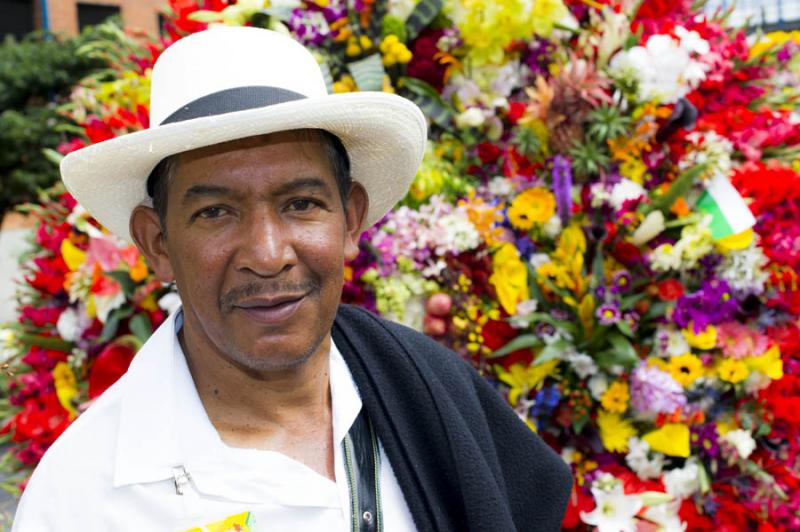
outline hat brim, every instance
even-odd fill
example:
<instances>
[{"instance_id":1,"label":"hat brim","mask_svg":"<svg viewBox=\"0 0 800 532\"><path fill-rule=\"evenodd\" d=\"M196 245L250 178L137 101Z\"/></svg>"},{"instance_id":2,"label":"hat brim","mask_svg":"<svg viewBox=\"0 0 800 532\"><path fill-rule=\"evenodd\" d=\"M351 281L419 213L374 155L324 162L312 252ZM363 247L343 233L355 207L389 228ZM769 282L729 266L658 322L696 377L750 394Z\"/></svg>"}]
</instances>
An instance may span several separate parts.
<instances>
[{"instance_id":1,"label":"hat brim","mask_svg":"<svg viewBox=\"0 0 800 532\"><path fill-rule=\"evenodd\" d=\"M233 140L282 131L302 129L321 129L331 132L341 140L350 158L352 179L363 185L370 199L364 230L382 218L406 193L422 159L426 142L427 128L424 116L415 104L399 96L377 92L357 92L304 99L258 108L183 121L128 134L81 149L67 155L61 162L61 175L67 189L90 214L115 235L132 242L129 230L130 215L138 205L150 205L150 199L146 191L146 182L153 168L164 158L178 153Z\"/></svg>"}]
</instances>

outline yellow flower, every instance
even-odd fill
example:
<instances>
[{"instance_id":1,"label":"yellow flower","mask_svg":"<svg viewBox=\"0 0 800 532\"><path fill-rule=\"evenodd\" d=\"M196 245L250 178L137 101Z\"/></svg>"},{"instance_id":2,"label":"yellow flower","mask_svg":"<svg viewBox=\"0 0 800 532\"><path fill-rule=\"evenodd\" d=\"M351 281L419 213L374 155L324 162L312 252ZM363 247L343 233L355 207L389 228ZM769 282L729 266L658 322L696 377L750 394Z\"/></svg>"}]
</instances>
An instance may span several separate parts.
<instances>
[{"instance_id":1,"label":"yellow flower","mask_svg":"<svg viewBox=\"0 0 800 532\"><path fill-rule=\"evenodd\" d=\"M59 402L70 414L70 417L73 418L78 414L73 403L73 399L78 396L78 392L75 375L70 367L66 362L58 362L52 371L53 380Z\"/></svg>"},{"instance_id":2,"label":"yellow flower","mask_svg":"<svg viewBox=\"0 0 800 532\"><path fill-rule=\"evenodd\" d=\"M500 381L506 384L511 388L509 394L509 403L515 406L521 395L525 395L531 390L543 383L546 378L553 373L559 364L559 360L551 360L541 364L526 366L520 363L512 364L508 371L498 365L496 370Z\"/></svg>"},{"instance_id":3,"label":"yellow flower","mask_svg":"<svg viewBox=\"0 0 800 532\"><path fill-rule=\"evenodd\" d=\"M348 75L343 75L338 81L334 82L333 87L333 93L341 93L354 92L358 91L358 87L352 77Z\"/></svg>"},{"instance_id":4,"label":"yellow flower","mask_svg":"<svg viewBox=\"0 0 800 532\"><path fill-rule=\"evenodd\" d=\"M747 248L752 244L754 237L754 231L750 228L742 232L724 237L716 242L716 246L721 252L726 254L735 250L742 250Z\"/></svg>"},{"instance_id":5,"label":"yellow flower","mask_svg":"<svg viewBox=\"0 0 800 532\"><path fill-rule=\"evenodd\" d=\"M648 168L639 158L633 158L626 161L621 164L619 170L621 175L638 184L643 184L643 177Z\"/></svg>"},{"instance_id":6,"label":"yellow flower","mask_svg":"<svg viewBox=\"0 0 800 532\"><path fill-rule=\"evenodd\" d=\"M86 260L86 252L78 248L68 239L64 239L61 244L60 249L62 257L69 270L75 272Z\"/></svg>"},{"instance_id":7,"label":"yellow flower","mask_svg":"<svg viewBox=\"0 0 800 532\"><path fill-rule=\"evenodd\" d=\"M689 386L698 378L703 375L703 363L698 357L690 353L671 357L667 365L667 369L674 379L684 386Z\"/></svg>"},{"instance_id":8,"label":"yellow flower","mask_svg":"<svg viewBox=\"0 0 800 532\"><path fill-rule=\"evenodd\" d=\"M636 431L630 421L621 417L620 413L610 412L601 409L598 414L597 422L600 430L600 435L603 446L610 452L628 452L628 440L636 435Z\"/></svg>"},{"instance_id":9,"label":"yellow flower","mask_svg":"<svg viewBox=\"0 0 800 532\"><path fill-rule=\"evenodd\" d=\"M495 287L499 301L506 312L510 315L515 315L517 303L529 299L529 292L527 280L527 266L520 260L518 251L515 246L505 242L493 256L493 272L489 279L490 283Z\"/></svg>"},{"instance_id":10,"label":"yellow flower","mask_svg":"<svg viewBox=\"0 0 800 532\"><path fill-rule=\"evenodd\" d=\"M721 380L735 384L744 380L750 374L747 365L740 360L727 359L718 364L717 371Z\"/></svg>"},{"instance_id":11,"label":"yellow flower","mask_svg":"<svg viewBox=\"0 0 800 532\"><path fill-rule=\"evenodd\" d=\"M542 224L549 220L555 212L555 199L552 193L542 188L532 188L524 191L515 198L508 210L508 217L513 226L519 229L528 230L535 224Z\"/></svg>"},{"instance_id":12,"label":"yellow flower","mask_svg":"<svg viewBox=\"0 0 800 532\"><path fill-rule=\"evenodd\" d=\"M690 323L689 326L682 331L684 337L690 346L699 349L707 350L712 349L716 346L717 340L717 331L715 327L710 324L702 331L698 333L695 333L693 323Z\"/></svg>"},{"instance_id":13,"label":"yellow flower","mask_svg":"<svg viewBox=\"0 0 800 532\"><path fill-rule=\"evenodd\" d=\"M745 358L744 361L750 371L757 371L765 375L774 380L782 379L783 375L783 366L779 348L776 344L766 351L763 355Z\"/></svg>"},{"instance_id":14,"label":"yellow flower","mask_svg":"<svg viewBox=\"0 0 800 532\"><path fill-rule=\"evenodd\" d=\"M594 315L596 304L594 297L590 294L586 294L581 301L578 307L578 315L582 325L590 335L594 325Z\"/></svg>"},{"instance_id":15,"label":"yellow flower","mask_svg":"<svg viewBox=\"0 0 800 532\"><path fill-rule=\"evenodd\" d=\"M140 255L137 260L136 264L130 269L129 275L131 279L136 282L140 282L147 278L148 272L148 268L145 262L144 257Z\"/></svg>"},{"instance_id":16,"label":"yellow flower","mask_svg":"<svg viewBox=\"0 0 800 532\"><path fill-rule=\"evenodd\" d=\"M614 381L607 389L601 398L602 407L610 412L623 413L627 410L630 397L629 390L627 383L620 381Z\"/></svg>"},{"instance_id":17,"label":"yellow flower","mask_svg":"<svg viewBox=\"0 0 800 532\"><path fill-rule=\"evenodd\" d=\"M656 430L644 435L642 439L648 443L653 451L660 452L669 456L674 456L687 458L690 454L690 432L688 426L682 423L669 423Z\"/></svg>"}]
</instances>

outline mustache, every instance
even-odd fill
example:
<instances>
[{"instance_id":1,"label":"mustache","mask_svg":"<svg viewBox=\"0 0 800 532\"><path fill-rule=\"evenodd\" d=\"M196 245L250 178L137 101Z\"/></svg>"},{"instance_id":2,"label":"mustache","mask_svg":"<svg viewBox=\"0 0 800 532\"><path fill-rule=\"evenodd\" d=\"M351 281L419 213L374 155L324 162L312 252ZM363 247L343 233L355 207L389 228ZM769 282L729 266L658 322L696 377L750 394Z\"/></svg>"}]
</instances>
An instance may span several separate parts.
<instances>
[{"instance_id":1,"label":"mustache","mask_svg":"<svg viewBox=\"0 0 800 532\"><path fill-rule=\"evenodd\" d=\"M226 292L220 297L218 302L219 308L225 311L230 311L239 303L251 297L258 296L270 296L286 294L303 294L317 290L321 287L321 283L315 279L311 279L300 282L276 281L268 281L250 282L245 284L231 289Z\"/></svg>"}]
</instances>

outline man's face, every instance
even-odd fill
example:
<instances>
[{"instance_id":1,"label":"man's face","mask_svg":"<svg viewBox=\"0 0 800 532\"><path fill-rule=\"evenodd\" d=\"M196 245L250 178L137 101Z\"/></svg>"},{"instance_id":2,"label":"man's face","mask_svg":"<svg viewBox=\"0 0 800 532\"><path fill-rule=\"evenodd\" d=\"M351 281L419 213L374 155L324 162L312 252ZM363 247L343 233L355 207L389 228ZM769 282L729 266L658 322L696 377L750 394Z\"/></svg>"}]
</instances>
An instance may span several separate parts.
<instances>
[{"instance_id":1,"label":"man's face","mask_svg":"<svg viewBox=\"0 0 800 532\"><path fill-rule=\"evenodd\" d=\"M168 190L166 233L161 252L146 253L160 278L174 278L184 306L185 335L192 335L193 342L204 342L241 367L257 372L287 369L302 363L318 350L329 333L341 295L344 262L357 255L357 241L366 206L366 195L359 185L352 190L344 206L322 142L316 135L285 131L265 137L250 138L180 154ZM134 215L132 227L139 223L152 223L158 217Z\"/></svg>"}]
</instances>

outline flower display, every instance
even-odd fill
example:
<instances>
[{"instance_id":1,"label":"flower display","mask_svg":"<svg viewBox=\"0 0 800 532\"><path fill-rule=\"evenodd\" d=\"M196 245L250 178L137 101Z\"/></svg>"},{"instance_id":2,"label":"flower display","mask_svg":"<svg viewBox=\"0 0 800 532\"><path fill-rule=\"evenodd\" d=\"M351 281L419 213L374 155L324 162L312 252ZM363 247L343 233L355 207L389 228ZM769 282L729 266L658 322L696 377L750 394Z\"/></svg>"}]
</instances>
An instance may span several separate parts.
<instances>
[{"instance_id":1,"label":"flower display","mask_svg":"<svg viewBox=\"0 0 800 532\"><path fill-rule=\"evenodd\" d=\"M251 24L285 31L314 50L332 92L383 89L415 100L430 120L430 143L407 198L361 237L361 255L346 267L343 299L419 329L458 353L490 381L524 422L554 448L572 468L576 484L564 522L565 529L632 530L792 530L800 528L800 118L800 36L785 32L752 39L717 16L695 11L691 2L600 0L346 2L301 0L287 8L255 1L219 2L172 0L166 13L168 38L144 45L120 34L114 80L89 79L76 90L69 110L84 129L63 151L145 127L149 68L164 46L212 24ZM136 250L112 238L63 193L34 209L43 220L26 261L19 320L5 349L14 351L5 426L17 462L29 467L83 409L125 371L137 347L162 320L172 294L152 278Z\"/></svg>"}]
</instances>

